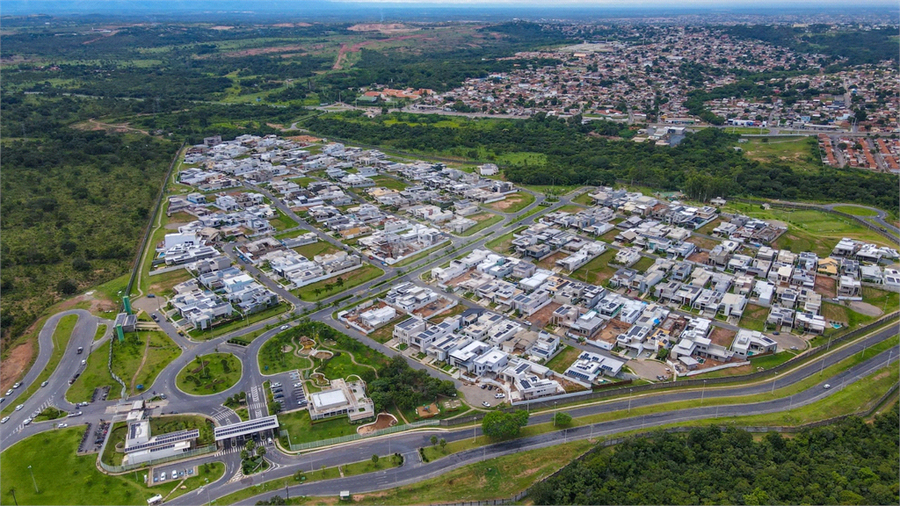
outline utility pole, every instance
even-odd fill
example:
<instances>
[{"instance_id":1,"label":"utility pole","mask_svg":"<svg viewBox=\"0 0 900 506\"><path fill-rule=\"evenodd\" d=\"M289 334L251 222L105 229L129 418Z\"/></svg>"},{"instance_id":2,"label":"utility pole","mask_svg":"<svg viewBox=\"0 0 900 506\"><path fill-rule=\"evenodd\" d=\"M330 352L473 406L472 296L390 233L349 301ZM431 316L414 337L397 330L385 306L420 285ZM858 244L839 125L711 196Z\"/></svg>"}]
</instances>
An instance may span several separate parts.
<instances>
[{"instance_id":1,"label":"utility pole","mask_svg":"<svg viewBox=\"0 0 900 506\"><path fill-rule=\"evenodd\" d=\"M39 493L38 487L37 487L35 479L33 474L33 470L31 465L29 465L28 468L32 478L36 494L37 493Z\"/></svg>"}]
</instances>

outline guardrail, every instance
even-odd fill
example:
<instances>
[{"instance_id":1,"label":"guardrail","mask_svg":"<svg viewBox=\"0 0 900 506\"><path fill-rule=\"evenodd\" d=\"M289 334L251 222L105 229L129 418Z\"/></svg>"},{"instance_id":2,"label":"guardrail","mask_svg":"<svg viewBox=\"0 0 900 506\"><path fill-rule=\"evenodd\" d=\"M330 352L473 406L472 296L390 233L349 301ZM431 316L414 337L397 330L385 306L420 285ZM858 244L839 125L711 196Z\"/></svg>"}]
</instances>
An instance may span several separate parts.
<instances>
[{"instance_id":1,"label":"guardrail","mask_svg":"<svg viewBox=\"0 0 900 506\"><path fill-rule=\"evenodd\" d=\"M145 462L133 464L116 466L107 464L102 461L102 450L98 461L101 467L106 471L110 473L122 473L144 467L150 467L161 464L174 461L182 460L193 457L208 454L217 451L217 444L212 444L202 447L196 448L180 454L169 457L157 459Z\"/></svg>"},{"instance_id":2,"label":"guardrail","mask_svg":"<svg viewBox=\"0 0 900 506\"><path fill-rule=\"evenodd\" d=\"M356 434L310 442L297 444L291 443L289 445L291 451L300 451L354 441L367 438L404 431L416 428L441 425L441 421L435 420L424 420L403 425L399 425L378 430L366 435ZM282 431L281 435L286 435L290 438L288 431Z\"/></svg>"}]
</instances>

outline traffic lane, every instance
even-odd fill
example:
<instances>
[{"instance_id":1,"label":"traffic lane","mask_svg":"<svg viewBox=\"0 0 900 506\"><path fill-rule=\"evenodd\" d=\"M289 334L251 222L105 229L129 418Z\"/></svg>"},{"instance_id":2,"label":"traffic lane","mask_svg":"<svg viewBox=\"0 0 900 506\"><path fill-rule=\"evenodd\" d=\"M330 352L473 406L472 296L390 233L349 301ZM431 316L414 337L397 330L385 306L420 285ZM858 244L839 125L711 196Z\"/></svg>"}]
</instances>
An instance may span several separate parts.
<instances>
[{"instance_id":1,"label":"traffic lane","mask_svg":"<svg viewBox=\"0 0 900 506\"><path fill-rule=\"evenodd\" d=\"M610 435L639 428L648 429L661 425L702 419L757 415L783 411L816 402L836 392L839 388L824 389L821 383L794 396L759 403L722 406L699 407L628 418L573 428L469 450L426 464L391 469L378 474L390 479L374 479L371 474L330 480L291 487L291 491L297 495L336 495L343 490L349 490L353 493L371 492L418 482L474 462L575 440ZM845 385L857 381L877 370L888 366L898 358L885 352L828 380L836 383L841 376L846 378ZM280 494L280 490L259 495L247 500L247 505Z\"/></svg>"}]
</instances>

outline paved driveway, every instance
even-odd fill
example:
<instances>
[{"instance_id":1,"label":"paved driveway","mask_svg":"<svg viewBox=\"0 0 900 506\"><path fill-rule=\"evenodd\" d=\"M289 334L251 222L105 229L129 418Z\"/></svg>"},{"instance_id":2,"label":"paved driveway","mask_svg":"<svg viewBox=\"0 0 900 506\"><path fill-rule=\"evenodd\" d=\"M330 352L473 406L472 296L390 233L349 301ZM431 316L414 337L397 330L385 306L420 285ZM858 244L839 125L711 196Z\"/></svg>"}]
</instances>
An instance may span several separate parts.
<instances>
[{"instance_id":1,"label":"paved driveway","mask_svg":"<svg viewBox=\"0 0 900 506\"><path fill-rule=\"evenodd\" d=\"M643 378L653 381L658 381L656 376L663 376L670 377L672 373L666 372L667 366L663 363L653 360L648 360L642 357L643 358L630 360L626 365L633 370L635 374Z\"/></svg>"},{"instance_id":2,"label":"paved driveway","mask_svg":"<svg viewBox=\"0 0 900 506\"><path fill-rule=\"evenodd\" d=\"M796 349L801 351L807 348L807 342L802 337L786 332L782 332L778 335L773 335L770 333L765 334L772 339L778 344L776 352L778 352L792 349L792 347L796 347Z\"/></svg>"}]
</instances>

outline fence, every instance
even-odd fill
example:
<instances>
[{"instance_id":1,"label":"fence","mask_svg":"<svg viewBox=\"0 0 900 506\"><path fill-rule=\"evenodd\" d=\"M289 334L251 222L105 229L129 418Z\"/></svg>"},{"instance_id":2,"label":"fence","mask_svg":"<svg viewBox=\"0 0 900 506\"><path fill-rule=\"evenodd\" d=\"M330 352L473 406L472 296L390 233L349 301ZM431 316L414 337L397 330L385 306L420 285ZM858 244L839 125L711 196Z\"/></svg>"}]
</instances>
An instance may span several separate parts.
<instances>
[{"instance_id":1,"label":"fence","mask_svg":"<svg viewBox=\"0 0 900 506\"><path fill-rule=\"evenodd\" d=\"M156 205L137 252L134 267L124 292L125 295L130 295L135 281L142 267L142 259L148 242L149 242L153 229L153 224L162 210L162 203L166 193L166 189L174 168L187 141L183 141L182 145L178 149L170 165L157 198Z\"/></svg>"},{"instance_id":2,"label":"fence","mask_svg":"<svg viewBox=\"0 0 900 506\"><path fill-rule=\"evenodd\" d=\"M217 444L212 444L206 446L193 449L186 452L168 457L153 460L145 462L118 466L105 464L102 460L103 451L101 449L100 457L98 457L98 461L101 467L106 471L110 473L121 473L144 467L149 467L169 462L176 461L207 454L217 451ZM105 449L106 443L103 444Z\"/></svg>"},{"instance_id":3,"label":"fence","mask_svg":"<svg viewBox=\"0 0 900 506\"><path fill-rule=\"evenodd\" d=\"M424 420L403 425L399 425L378 430L366 435L356 434L310 442L295 444L290 442L289 446L292 451L300 451L343 443L376 436L394 433L421 427L436 426L441 425L442 420ZM282 436L286 435L290 437L287 431L281 431Z\"/></svg>"}]
</instances>

